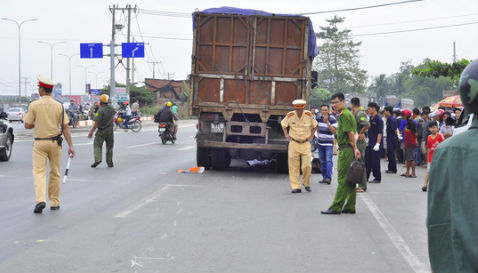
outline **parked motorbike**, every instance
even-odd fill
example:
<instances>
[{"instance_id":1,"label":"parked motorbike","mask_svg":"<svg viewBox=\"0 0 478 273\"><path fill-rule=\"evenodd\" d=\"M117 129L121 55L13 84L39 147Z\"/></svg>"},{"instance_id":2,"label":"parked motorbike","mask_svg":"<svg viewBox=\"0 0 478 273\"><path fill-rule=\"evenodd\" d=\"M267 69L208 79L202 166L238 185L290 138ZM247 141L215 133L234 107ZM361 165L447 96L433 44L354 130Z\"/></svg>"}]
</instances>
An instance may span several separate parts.
<instances>
[{"instance_id":1,"label":"parked motorbike","mask_svg":"<svg viewBox=\"0 0 478 273\"><path fill-rule=\"evenodd\" d=\"M73 112L68 109L65 109L67 115L69 119L69 121L68 125L73 128L76 128L77 126L77 122L74 122L74 116Z\"/></svg>"},{"instance_id":2,"label":"parked motorbike","mask_svg":"<svg viewBox=\"0 0 478 273\"><path fill-rule=\"evenodd\" d=\"M173 144L175 143L175 139L173 136L173 132L172 132L170 127L169 124L165 123L159 123L159 127L158 129L159 135L163 144L166 144L169 140Z\"/></svg>"},{"instance_id":3,"label":"parked motorbike","mask_svg":"<svg viewBox=\"0 0 478 273\"><path fill-rule=\"evenodd\" d=\"M132 129L130 130L136 133L140 132L141 128L142 128L141 117L139 116L135 117L131 117L128 123L128 125L126 128L125 118L124 120L124 115L120 114L117 113L114 119L115 126L113 130L117 130L118 128L123 129Z\"/></svg>"}]
</instances>

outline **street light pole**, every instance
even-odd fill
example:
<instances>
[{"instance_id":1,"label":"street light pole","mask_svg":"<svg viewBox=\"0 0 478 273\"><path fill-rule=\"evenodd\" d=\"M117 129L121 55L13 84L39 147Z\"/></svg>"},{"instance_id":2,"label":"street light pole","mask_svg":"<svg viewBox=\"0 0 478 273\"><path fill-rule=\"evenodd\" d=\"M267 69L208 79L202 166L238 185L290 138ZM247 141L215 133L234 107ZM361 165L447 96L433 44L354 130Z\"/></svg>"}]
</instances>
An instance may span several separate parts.
<instances>
[{"instance_id":1,"label":"street light pole","mask_svg":"<svg viewBox=\"0 0 478 273\"><path fill-rule=\"evenodd\" d=\"M51 77L49 78L53 79L53 52L54 46L59 44L63 44L66 42L56 42L52 44L44 41L38 41L38 43L40 43L45 44L50 46L51 52Z\"/></svg>"},{"instance_id":2,"label":"street light pole","mask_svg":"<svg viewBox=\"0 0 478 273\"><path fill-rule=\"evenodd\" d=\"M17 21L12 19L6 18L1 18L2 20L9 21L16 23L18 28L18 50L19 54L18 57L19 63L18 67L19 71L18 80L19 86L18 84L19 96L19 103L21 103L21 30L20 32L22 24L26 22L37 21L37 19L29 19L25 20L20 23Z\"/></svg>"},{"instance_id":3,"label":"street light pole","mask_svg":"<svg viewBox=\"0 0 478 273\"><path fill-rule=\"evenodd\" d=\"M75 56L80 55L81 54L74 54L69 56L65 54L61 54L61 52L59 55L67 57L69 61L69 96L71 99L71 85L72 87L71 82L71 58Z\"/></svg>"},{"instance_id":4,"label":"street light pole","mask_svg":"<svg viewBox=\"0 0 478 273\"><path fill-rule=\"evenodd\" d=\"M88 68L94 67L94 65L87 66L79 65L77 66L80 67L84 69L85 71L85 83L84 87L85 85L85 89L86 91L87 81Z\"/></svg>"},{"instance_id":5,"label":"street light pole","mask_svg":"<svg viewBox=\"0 0 478 273\"><path fill-rule=\"evenodd\" d=\"M98 89L98 75L105 73L103 72L95 72L89 71L88 73L95 75L96 79L95 85L95 89Z\"/></svg>"}]
</instances>

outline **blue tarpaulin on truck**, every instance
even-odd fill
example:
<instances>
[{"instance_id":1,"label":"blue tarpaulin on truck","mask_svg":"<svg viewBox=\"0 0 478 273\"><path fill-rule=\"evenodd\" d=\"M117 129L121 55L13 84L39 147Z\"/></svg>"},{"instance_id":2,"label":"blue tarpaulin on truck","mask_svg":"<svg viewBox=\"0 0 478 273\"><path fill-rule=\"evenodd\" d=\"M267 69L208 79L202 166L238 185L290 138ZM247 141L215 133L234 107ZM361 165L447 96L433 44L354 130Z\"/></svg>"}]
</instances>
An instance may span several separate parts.
<instances>
[{"instance_id":1,"label":"blue tarpaulin on truck","mask_svg":"<svg viewBox=\"0 0 478 273\"><path fill-rule=\"evenodd\" d=\"M259 10L247 9L243 9L231 7L221 7L219 8L212 8L201 11L201 13L212 14L234 14L250 16L292 16L301 17L308 18L302 15L294 14L287 14L271 13ZM316 40L316 35L314 31L312 23L309 18L309 28L308 51L308 55L313 58L318 55L319 51ZM193 28L196 28L195 22L193 16Z\"/></svg>"}]
</instances>

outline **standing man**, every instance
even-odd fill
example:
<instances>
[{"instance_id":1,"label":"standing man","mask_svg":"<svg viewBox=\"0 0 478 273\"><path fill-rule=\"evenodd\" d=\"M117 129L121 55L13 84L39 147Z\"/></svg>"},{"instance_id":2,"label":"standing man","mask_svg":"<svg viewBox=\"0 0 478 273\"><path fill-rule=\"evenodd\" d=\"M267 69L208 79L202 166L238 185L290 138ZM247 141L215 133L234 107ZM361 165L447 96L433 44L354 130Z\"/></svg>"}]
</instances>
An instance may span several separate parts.
<instances>
[{"instance_id":1,"label":"standing man","mask_svg":"<svg viewBox=\"0 0 478 273\"><path fill-rule=\"evenodd\" d=\"M110 100L108 95L104 94L100 98L100 107L93 120L94 122L93 126L88 135L88 138L92 138L94 132L97 128L98 130L95 135L94 144L94 156L95 162L90 166L95 169L102 161L102 152L103 142L106 142L106 161L109 168L113 167L113 157L114 135L113 129L114 125L113 119L115 115L115 111L113 107L109 105Z\"/></svg>"},{"instance_id":2,"label":"standing man","mask_svg":"<svg viewBox=\"0 0 478 273\"><path fill-rule=\"evenodd\" d=\"M365 150L367 145L366 141L365 132L369 129L370 125L367 114L361 109L360 100L357 96L351 100L351 108L355 118L356 122L357 130L358 134L356 146L360 152L360 157L359 159L361 163L365 165L364 156L365 158ZM365 170L364 171L363 180L357 189L357 192L365 192L367 189L367 178Z\"/></svg>"},{"instance_id":3,"label":"standing man","mask_svg":"<svg viewBox=\"0 0 478 273\"><path fill-rule=\"evenodd\" d=\"M26 129L34 129L33 158L33 171L36 199L36 204L34 209L34 213L41 214L46 205L46 178L47 158L49 161L50 167L48 189L48 195L50 202L50 210L58 210L60 207L60 168L62 149L62 132L69 146L68 153L70 157L74 157L75 153L68 124L69 120L63 108L62 104L52 98L51 93L55 83L50 79L44 76L37 76L40 99L31 103L29 107L29 110L24 118L24 125Z\"/></svg>"},{"instance_id":4,"label":"standing man","mask_svg":"<svg viewBox=\"0 0 478 273\"><path fill-rule=\"evenodd\" d=\"M428 213L427 217L428 239L428 245L431 268L434 273L451 272L461 273L468 272L478 272L478 233L478 212L476 195L478 191L478 99L478 60L474 60L463 71L460 80L460 95L466 113L474 114L474 118L469 130L446 140L439 145L434 152L430 173L430 183L428 187Z\"/></svg>"},{"instance_id":5,"label":"standing man","mask_svg":"<svg viewBox=\"0 0 478 273\"><path fill-rule=\"evenodd\" d=\"M334 135L337 131L337 121L335 117L330 114L330 110L328 105L322 105L320 108L320 115L317 119L318 125L318 152L323 180L318 182L321 183L330 184L331 182L333 166L333 157Z\"/></svg>"},{"instance_id":6,"label":"standing man","mask_svg":"<svg viewBox=\"0 0 478 273\"><path fill-rule=\"evenodd\" d=\"M139 102L137 99L132 105L131 109L132 113L132 117L134 118L138 116L139 106Z\"/></svg>"},{"instance_id":7,"label":"standing man","mask_svg":"<svg viewBox=\"0 0 478 273\"><path fill-rule=\"evenodd\" d=\"M426 168L428 160L428 151L427 146L428 136L431 134L429 128L429 111L426 111L424 106L424 109L421 114L423 121L421 125L421 129L420 127L417 129L421 130L422 140L420 146L421 154L423 159L422 167Z\"/></svg>"},{"instance_id":8,"label":"standing man","mask_svg":"<svg viewBox=\"0 0 478 273\"><path fill-rule=\"evenodd\" d=\"M321 211L322 214L337 214L346 213L355 214L356 190L356 186L347 183L348 170L355 157L356 158L360 158L360 152L356 146L356 140L355 136L356 132L356 122L354 116L346 107L345 102L345 98L343 93L335 93L331 99L332 104L335 109L341 113L338 121L337 140L339 146L338 165L338 185L334 201L326 211Z\"/></svg>"},{"instance_id":9,"label":"standing man","mask_svg":"<svg viewBox=\"0 0 478 273\"><path fill-rule=\"evenodd\" d=\"M388 168L385 173L393 174L397 174L397 169L395 153L398 143L398 136L399 132L397 126L397 121L393 114L393 106L388 106L384 108L384 112L386 119L386 136L387 148Z\"/></svg>"},{"instance_id":10,"label":"standing man","mask_svg":"<svg viewBox=\"0 0 478 273\"><path fill-rule=\"evenodd\" d=\"M371 172L373 172L374 180L369 183L381 183L380 160L380 144L382 139L383 131L383 122L377 113L379 110L378 104L374 102L370 102L368 105L368 110L370 114L370 127L368 130L368 146L366 147L365 158L366 165L367 179L368 180Z\"/></svg>"},{"instance_id":11,"label":"standing man","mask_svg":"<svg viewBox=\"0 0 478 273\"><path fill-rule=\"evenodd\" d=\"M317 122L311 112L304 109L306 105L306 101L300 99L292 101L295 110L288 113L285 118L280 122L285 136L289 140L288 153L288 160L290 183L292 189L292 193L301 193L300 172L299 170L301 166L303 176L302 180L306 191L310 192L311 162L311 148L310 141L312 140L317 129ZM302 166L299 165L302 160Z\"/></svg>"}]
</instances>

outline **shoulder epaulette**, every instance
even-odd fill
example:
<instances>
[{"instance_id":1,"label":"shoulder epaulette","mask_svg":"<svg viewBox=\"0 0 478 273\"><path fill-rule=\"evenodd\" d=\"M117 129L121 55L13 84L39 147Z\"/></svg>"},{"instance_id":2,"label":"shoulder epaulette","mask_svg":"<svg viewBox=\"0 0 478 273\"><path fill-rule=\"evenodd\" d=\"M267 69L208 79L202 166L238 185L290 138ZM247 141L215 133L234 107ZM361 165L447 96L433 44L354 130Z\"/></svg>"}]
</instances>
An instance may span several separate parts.
<instances>
[{"instance_id":1,"label":"shoulder epaulette","mask_svg":"<svg viewBox=\"0 0 478 273\"><path fill-rule=\"evenodd\" d=\"M305 114L311 117L313 117L313 116L312 112L305 110L307 111L304 111Z\"/></svg>"},{"instance_id":2,"label":"shoulder epaulette","mask_svg":"<svg viewBox=\"0 0 478 273\"><path fill-rule=\"evenodd\" d=\"M295 111L292 111L290 112L285 116L289 117L293 117L291 116L295 115Z\"/></svg>"}]
</instances>

